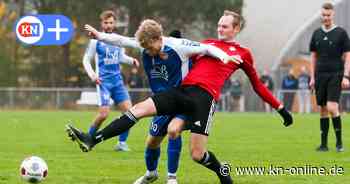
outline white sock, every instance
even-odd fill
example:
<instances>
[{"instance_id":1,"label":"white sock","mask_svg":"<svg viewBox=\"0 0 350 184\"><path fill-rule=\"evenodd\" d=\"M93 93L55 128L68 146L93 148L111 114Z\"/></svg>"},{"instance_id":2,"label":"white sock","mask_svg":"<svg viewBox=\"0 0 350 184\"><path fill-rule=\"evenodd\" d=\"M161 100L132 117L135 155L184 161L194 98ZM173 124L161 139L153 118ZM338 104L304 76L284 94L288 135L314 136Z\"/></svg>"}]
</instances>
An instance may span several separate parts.
<instances>
[{"instance_id":1,"label":"white sock","mask_svg":"<svg viewBox=\"0 0 350 184\"><path fill-rule=\"evenodd\" d=\"M157 175L157 170L151 171L149 171L147 170L145 175L148 176L153 175Z\"/></svg>"}]
</instances>

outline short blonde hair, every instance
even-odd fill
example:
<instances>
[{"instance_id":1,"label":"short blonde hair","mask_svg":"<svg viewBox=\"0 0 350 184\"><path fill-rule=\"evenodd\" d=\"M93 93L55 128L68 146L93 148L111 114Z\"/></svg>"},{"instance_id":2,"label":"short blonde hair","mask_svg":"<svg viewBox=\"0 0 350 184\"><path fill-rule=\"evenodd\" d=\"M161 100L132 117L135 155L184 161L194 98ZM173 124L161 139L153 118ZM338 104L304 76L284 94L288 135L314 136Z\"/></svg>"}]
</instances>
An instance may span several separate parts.
<instances>
[{"instance_id":1,"label":"short blonde hair","mask_svg":"<svg viewBox=\"0 0 350 184\"><path fill-rule=\"evenodd\" d=\"M161 38L163 34L163 30L161 25L157 22L155 20L149 19L145 19L147 20L142 21L135 34L135 37L142 47L149 47L147 46L156 40L157 40Z\"/></svg>"},{"instance_id":2,"label":"short blonde hair","mask_svg":"<svg viewBox=\"0 0 350 184\"><path fill-rule=\"evenodd\" d=\"M232 16L233 18L232 26L234 27L239 26L239 27L243 27L244 21L242 16L237 13L233 11L227 10L225 10L223 14L223 16Z\"/></svg>"}]
</instances>

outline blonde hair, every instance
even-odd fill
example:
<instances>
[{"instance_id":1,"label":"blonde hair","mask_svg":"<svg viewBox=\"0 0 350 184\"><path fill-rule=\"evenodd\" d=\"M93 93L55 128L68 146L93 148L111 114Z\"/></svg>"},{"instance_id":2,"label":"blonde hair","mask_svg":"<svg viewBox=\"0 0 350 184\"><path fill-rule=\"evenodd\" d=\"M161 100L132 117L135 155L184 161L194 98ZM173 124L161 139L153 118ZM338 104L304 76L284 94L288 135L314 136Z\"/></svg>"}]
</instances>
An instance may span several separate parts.
<instances>
[{"instance_id":1,"label":"blonde hair","mask_svg":"<svg viewBox=\"0 0 350 184\"><path fill-rule=\"evenodd\" d=\"M147 20L142 21L135 34L135 36L137 40L140 44L144 48L149 46L152 42L161 38L163 34L163 30L161 25L157 22L155 20L149 19L145 19Z\"/></svg>"},{"instance_id":2,"label":"blonde hair","mask_svg":"<svg viewBox=\"0 0 350 184\"><path fill-rule=\"evenodd\" d=\"M239 26L239 27L243 27L244 21L242 16L237 13L233 11L225 10L223 14L223 16L232 16L233 18L232 26L234 27Z\"/></svg>"}]
</instances>

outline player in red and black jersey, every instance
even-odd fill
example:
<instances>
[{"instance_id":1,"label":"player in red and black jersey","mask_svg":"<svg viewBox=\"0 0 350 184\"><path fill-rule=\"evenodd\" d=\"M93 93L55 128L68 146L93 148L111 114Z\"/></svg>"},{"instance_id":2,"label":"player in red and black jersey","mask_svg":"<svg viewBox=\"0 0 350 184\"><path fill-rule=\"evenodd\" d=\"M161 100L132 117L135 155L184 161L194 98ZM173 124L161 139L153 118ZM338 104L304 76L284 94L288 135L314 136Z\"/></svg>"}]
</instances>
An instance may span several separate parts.
<instances>
[{"instance_id":1,"label":"player in red and black jersey","mask_svg":"<svg viewBox=\"0 0 350 184\"><path fill-rule=\"evenodd\" d=\"M191 134L191 155L194 161L215 172L219 178L222 184L229 184L233 183L225 165L221 165L213 153L207 150L206 146L212 123L213 114L215 110L215 103L218 99L225 80L226 80L238 69L242 69L249 78L255 91L281 115L284 121L284 125L288 126L293 123L293 119L291 115L261 82L253 65L253 59L249 50L241 46L234 40L235 36L239 33L242 21L241 16L233 12L225 11L218 24L218 33L219 39L205 40L204 43L217 47L226 53L230 59L224 59L223 61L231 60L235 62L223 62L219 59L205 56L198 56L194 57L194 64L192 69L183 81L181 87L174 88L165 92L157 94L135 105L127 112L119 118L115 120L104 129L99 132L93 137L81 132L73 127L70 127L71 131L83 147L88 150L100 142L106 140L119 134L130 128L141 118L156 115L167 115L184 114L189 118Z\"/></svg>"}]
</instances>

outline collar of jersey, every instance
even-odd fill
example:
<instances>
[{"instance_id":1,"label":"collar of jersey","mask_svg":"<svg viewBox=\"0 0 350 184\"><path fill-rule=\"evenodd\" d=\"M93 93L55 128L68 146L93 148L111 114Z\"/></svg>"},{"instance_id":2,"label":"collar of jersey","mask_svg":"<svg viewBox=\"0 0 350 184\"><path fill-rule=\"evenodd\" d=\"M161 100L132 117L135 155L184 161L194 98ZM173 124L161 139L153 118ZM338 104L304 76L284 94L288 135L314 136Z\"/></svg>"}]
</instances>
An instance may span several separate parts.
<instances>
[{"instance_id":1,"label":"collar of jersey","mask_svg":"<svg viewBox=\"0 0 350 184\"><path fill-rule=\"evenodd\" d=\"M326 29L324 25L322 25L322 30L327 33L331 31L337 27L337 25L333 24L331 28L327 29Z\"/></svg>"}]
</instances>

